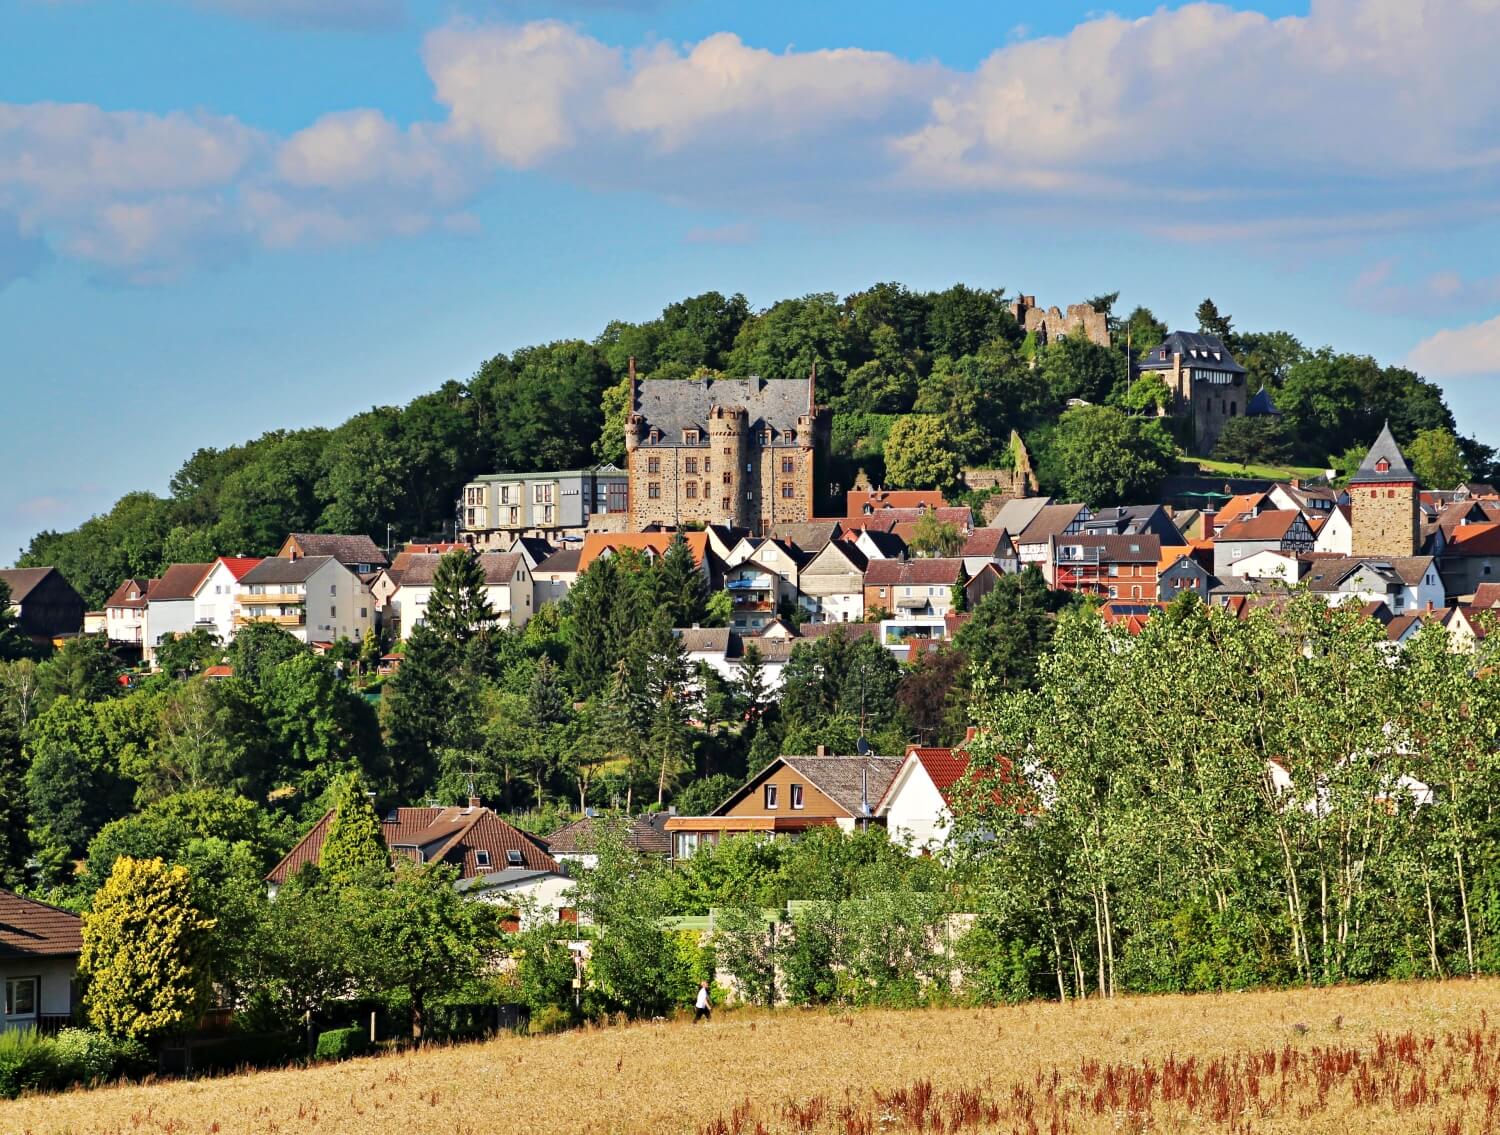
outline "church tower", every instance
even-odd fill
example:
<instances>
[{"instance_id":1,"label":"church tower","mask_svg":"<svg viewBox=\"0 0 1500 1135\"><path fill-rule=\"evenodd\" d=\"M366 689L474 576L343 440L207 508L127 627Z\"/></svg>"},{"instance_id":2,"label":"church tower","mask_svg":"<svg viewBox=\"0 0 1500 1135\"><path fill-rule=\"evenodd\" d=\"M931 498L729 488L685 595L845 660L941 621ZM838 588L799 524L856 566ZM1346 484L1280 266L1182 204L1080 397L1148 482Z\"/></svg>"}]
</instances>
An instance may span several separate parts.
<instances>
[{"instance_id":1,"label":"church tower","mask_svg":"<svg viewBox=\"0 0 1500 1135\"><path fill-rule=\"evenodd\" d=\"M1352 554L1357 557L1404 557L1419 554L1421 545L1419 497L1419 485L1393 437L1387 423L1348 486L1352 516Z\"/></svg>"}]
</instances>

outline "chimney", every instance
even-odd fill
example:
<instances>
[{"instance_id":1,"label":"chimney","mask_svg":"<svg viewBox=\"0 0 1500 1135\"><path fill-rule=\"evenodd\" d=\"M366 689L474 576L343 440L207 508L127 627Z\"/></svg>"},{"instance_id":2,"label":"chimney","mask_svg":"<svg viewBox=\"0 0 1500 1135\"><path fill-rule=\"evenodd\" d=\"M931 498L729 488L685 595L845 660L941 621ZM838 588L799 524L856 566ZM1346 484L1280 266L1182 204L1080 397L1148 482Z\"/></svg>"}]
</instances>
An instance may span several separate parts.
<instances>
[{"instance_id":1,"label":"chimney","mask_svg":"<svg viewBox=\"0 0 1500 1135\"><path fill-rule=\"evenodd\" d=\"M971 725L966 728L966 732L964 738L964 743L966 744L972 741L978 733L977 727Z\"/></svg>"},{"instance_id":2,"label":"chimney","mask_svg":"<svg viewBox=\"0 0 1500 1135\"><path fill-rule=\"evenodd\" d=\"M808 406L807 411L809 416L813 415L815 411L815 391L817 375L817 365L815 360L810 371L808 390Z\"/></svg>"},{"instance_id":3,"label":"chimney","mask_svg":"<svg viewBox=\"0 0 1500 1135\"><path fill-rule=\"evenodd\" d=\"M476 795L470 795L468 798L468 808L471 810L477 810L481 805L480 798Z\"/></svg>"}]
</instances>

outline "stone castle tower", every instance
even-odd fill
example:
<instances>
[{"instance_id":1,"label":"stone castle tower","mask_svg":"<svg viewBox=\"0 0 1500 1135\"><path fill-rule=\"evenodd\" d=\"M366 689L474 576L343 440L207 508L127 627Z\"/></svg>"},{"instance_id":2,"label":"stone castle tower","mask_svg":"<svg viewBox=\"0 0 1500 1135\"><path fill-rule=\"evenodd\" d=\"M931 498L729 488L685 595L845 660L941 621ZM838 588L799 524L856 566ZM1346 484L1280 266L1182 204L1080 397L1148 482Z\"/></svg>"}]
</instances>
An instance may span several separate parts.
<instances>
[{"instance_id":1,"label":"stone castle tower","mask_svg":"<svg viewBox=\"0 0 1500 1135\"><path fill-rule=\"evenodd\" d=\"M1419 495L1420 486L1395 441L1387 423L1348 486L1352 517L1352 554L1357 557L1405 557L1419 554L1421 545Z\"/></svg>"},{"instance_id":2,"label":"stone castle tower","mask_svg":"<svg viewBox=\"0 0 1500 1135\"><path fill-rule=\"evenodd\" d=\"M751 527L747 505L745 486L747 481L745 470L748 446L749 419L748 412L743 406L715 404L709 409L708 420L710 450L718 459L714 466L723 468L712 482L712 493L718 497L717 508L726 521L740 526Z\"/></svg>"}]
</instances>

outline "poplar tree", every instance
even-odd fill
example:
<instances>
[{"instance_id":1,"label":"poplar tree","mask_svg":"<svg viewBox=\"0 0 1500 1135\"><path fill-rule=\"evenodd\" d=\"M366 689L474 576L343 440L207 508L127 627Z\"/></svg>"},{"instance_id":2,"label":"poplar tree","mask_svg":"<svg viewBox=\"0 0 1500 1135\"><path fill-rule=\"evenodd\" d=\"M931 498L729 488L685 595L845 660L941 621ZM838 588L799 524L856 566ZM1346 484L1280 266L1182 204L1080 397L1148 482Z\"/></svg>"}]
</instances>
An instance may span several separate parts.
<instances>
[{"instance_id":1,"label":"poplar tree","mask_svg":"<svg viewBox=\"0 0 1500 1135\"><path fill-rule=\"evenodd\" d=\"M381 831L380 819L358 775L350 774L339 779L334 788L333 812L320 854L319 864L325 877L336 886L347 886L387 874L390 867L390 856Z\"/></svg>"}]
</instances>

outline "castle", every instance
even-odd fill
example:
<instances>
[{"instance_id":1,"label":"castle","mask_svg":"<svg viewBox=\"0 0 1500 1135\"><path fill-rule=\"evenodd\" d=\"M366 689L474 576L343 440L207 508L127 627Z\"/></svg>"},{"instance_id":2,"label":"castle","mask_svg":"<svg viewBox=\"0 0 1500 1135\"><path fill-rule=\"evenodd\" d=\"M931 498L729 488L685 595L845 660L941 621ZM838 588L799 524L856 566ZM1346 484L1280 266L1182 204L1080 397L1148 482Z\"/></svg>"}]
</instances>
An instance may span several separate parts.
<instances>
[{"instance_id":1,"label":"castle","mask_svg":"<svg viewBox=\"0 0 1500 1135\"><path fill-rule=\"evenodd\" d=\"M1138 372L1160 374L1172 397L1171 414L1186 419L1188 428L1186 442L1191 452L1210 456L1224 427L1236 417L1278 414L1267 390L1249 395L1247 369L1236 360L1218 336L1204 333L1174 331L1133 365Z\"/></svg>"},{"instance_id":2,"label":"castle","mask_svg":"<svg viewBox=\"0 0 1500 1135\"><path fill-rule=\"evenodd\" d=\"M814 514L816 457L826 438L828 414L815 400L816 371L807 380L725 379L681 380L636 380L632 363L626 431L630 523L638 531L650 525L729 524L765 534L777 523L811 520Z\"/></svg>"},{"instance_id":3,"label":"castle","mask_svg":"<svg viewBox=\"0 0 1500 1135\"><path fill-rule=\"evenodd\" d=\"M1081 329L1092 342L1106 348L1110 346L1107 314L1095 310L1089 303L1070 304L1065 315L1056 306L1046 309L1039 307L1034 296L1023 295L1011 303L1010 310L1023 332L1035 335L1036 345L1040 347Z\"/></svg>"}]
</instances>

